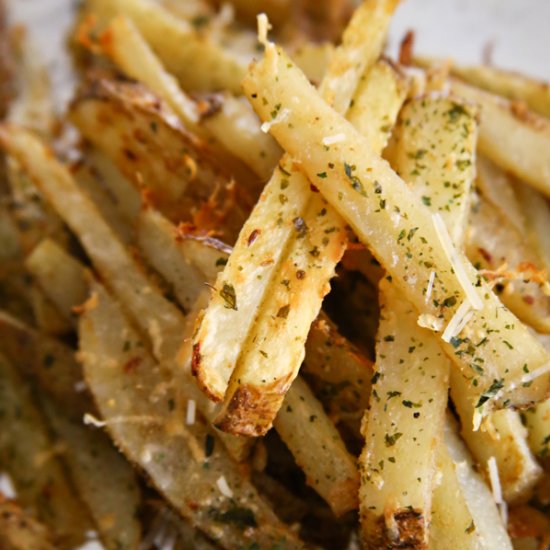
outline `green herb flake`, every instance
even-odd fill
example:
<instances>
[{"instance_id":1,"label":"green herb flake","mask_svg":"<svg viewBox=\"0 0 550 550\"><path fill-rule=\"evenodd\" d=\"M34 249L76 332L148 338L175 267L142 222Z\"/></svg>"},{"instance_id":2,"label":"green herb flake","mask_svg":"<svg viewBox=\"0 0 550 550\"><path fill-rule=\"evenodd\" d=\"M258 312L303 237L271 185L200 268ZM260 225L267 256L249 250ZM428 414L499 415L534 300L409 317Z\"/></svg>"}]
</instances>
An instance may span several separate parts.
<instances>
[{"instance_id":1,"label":"green herb flake","mask_svg":"<svg viewBox=\"0 0 550 550\"><path fill-rule=\"evenodd\" d=\"M391 435L389 434L385 434L385 443L386 447L391 447L395 445L395 444L400 438L403 434L401 432L397 432Z\"/></svg>"},{"instance_id":2,"label":"green herb flake","mask_svg":"<svg viewBox=\"0 0 550 550\"><path fill-rule=\"evenodd\" d=\"M222 289L219 293L221 297L225 303L225 308L229 309L238 310L237 305L237 299L234 287L230 284L224 283Z\"/></svg>"}]
</instances>

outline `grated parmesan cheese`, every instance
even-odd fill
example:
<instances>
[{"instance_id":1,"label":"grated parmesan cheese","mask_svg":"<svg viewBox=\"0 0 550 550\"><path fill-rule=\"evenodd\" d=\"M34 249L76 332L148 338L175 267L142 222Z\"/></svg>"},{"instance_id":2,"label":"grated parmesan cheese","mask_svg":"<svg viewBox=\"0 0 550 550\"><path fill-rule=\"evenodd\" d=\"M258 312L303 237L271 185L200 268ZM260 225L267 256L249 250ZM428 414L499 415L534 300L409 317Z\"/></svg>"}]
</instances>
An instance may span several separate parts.
<instances>
[{"instance_id":1,"label":"grated parmesan cheese","mask_svg":"<svg viewBox=\"0 0 550 550\"><path fill-rule=\"evenodd\" d=\"M523 384L532 382L533 380L550 372L550 363L541 367L534 371L522 376L521 381Z\"/></svg>"},{"instance_id":2,"label":"grated parmesan cheese","mask_svg":"<svg viewBox=\"0 0 550 550\"><path fill-rule=\"evenodd\" d=\"M188 425L192 425L195 423L196 413L196 404L195 400L191 399L187 402L186 420L186 424Z\"/></svg>"},{"instance_id":3,"label":"grated parmesan cheese","mask_svg":"<svg viewBox=\"0 0 550 550\"><path fill-rule=\"evenodd\" d=\"M322 139L322 144L326 146L327 146L344 141L345 141L346 137L345 133L341 133L331 136L327 136Z\"/></svg>"},{"instance_id":4,"label":"grated parmesan cheese","mask_svg":"<svg viewBox=\"0 0 550 550\"><path fill-rule=\"evenodd\" d=\"M467 299L470 303L472 309L480 311L483 307L483 301L479 296L470 280L460 257L452 242L444 222L439 213L434 213L432 217L434 228L446 255L460 284L463 289Z\"/></svg>"},{"instance_id":5,"label":"grated parmesan cheese","mask_svg":"<svg viewBox=\"0 0 550 550\"><path fill-rule=\"evenodd\" d=\"M442 335L443 341L448 342L459 334L473 315L473 311L471 309L471 303L466 299L461 304L449 322Z\"/></svg>"},{"instance_id":6,"label":"grated parmesan cheese","mask_svg":"<svg viewBox=\"0 0 550 550\"><path fill-rule=\"evenodd\" d=\"M507 506L503 498L497 462L494 456L491 456L487 462L489 477L494 501L497 505L502 520L504 525L507 525Z\"/></svg>"},{"instance_id":7,"label":"grated parmesan cheese","mask_svg":"<svg viewBox=\"0 0 550 550\"><path fill-rule=\"evenodd\" d=\"M287 118L290 113L289 109L282 109L277 115L277 116L270 121L267 121L261 124L261 132L268 133L273 125L283 122Z\"/></svg>"},{"instance_id":8,"label":"grated parmesan cheese","mask_svg":"<svg viewBox=\"0 0 550 550\"><path fill-rule=\"evenodd\" d=\"M421 327L426 328L431 330L435 332L439 332L442 330L444 322L443 318L438 318L431 314L422 314L418 317L417 324Z\"/></svg>"},{"instance_id":9,"label":"grated parmesan cheese","mask_svg":"<svg viewBox=\"0 0 550 550\"><path fill-rule=\"evenodd\" d=\"M503 500L502 497L502 492L499 475L497 463L495 457L491 456L487 462L489 477L494 500L497 504L501 504Z\"/></svg>"},{"instance_id":10,"label":"grated parmesan cheese","mask_svg":"<svg viewBox=\"0 0 550 550\"><path fill-rule=\"evenodd\" d=\"M425 298L425 303L428 303L432 293L436 275L436 271L431 271L429 277Z\"/></svg>"},{"instance_id":11,"label":"grated parmesan cheese","mask_svg":"<svg viewBox=\"0 0 550 550\"><path fill-rule=\"evenodd\" d=\"M100 420L93 415L89 413L85 413L83 419L83 423L86 425L91 425L98 428L107 426L107 422L105 421Z\"/></svg>"},{"instance_id":12,"label":"grated parmesan cheese","mask_svg":"<svg viewBox=\"0 0 550 550\"><path fill-rule=\"evenodd\" d=\"M218 479L216 483L221 493L228 498L232 498L233 497L233 493L228 484L224 476L223 475L218 478Z\"/></svg>"},{"instance_id":13,"label":"grated parmesan cheese","mask_svg":"<svg viewBox=\"0 0 550 550\"><path fill-rule=\"evenodd\" d=\"M260 13L257 17L257 24L258 40L262 45L267 46L269 42L268 39L268 32L273 28L269 22L267 15L264 13Z\"/></svg>"}]
</instances>

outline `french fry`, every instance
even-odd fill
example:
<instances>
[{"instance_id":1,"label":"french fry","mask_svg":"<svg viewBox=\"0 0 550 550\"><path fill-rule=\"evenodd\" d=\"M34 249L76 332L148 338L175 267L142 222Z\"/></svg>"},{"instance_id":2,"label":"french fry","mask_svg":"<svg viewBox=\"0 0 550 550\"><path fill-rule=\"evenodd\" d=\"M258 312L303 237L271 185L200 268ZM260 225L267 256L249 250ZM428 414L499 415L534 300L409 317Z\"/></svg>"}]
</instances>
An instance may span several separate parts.
<instances>
[{"instance_id":1,"label":"french fry","mask_svg":"<svg viewBox=\"0 0 550 550\"><path fill-rule=\"evenodd\" d=\"M492 495L487 486L476 470L467 450L456 432L453 420L446 418L445 435L438 448L439 460L442 476L440 485L435 489L434 498L433 520L429 548L440 550L450 548L496 550L504 549L511 550L512 545Z\"/></svg>"},{"instance_id":2,"label":"french fry","mask_svg":"<svg viewBox=\"0 0 550 550\"><path fill-rule=\"evenodd\" d=\"M421 312L443 320L444 330L445 350L466 376L475 377L482 413L503 405L525 407L544 398L548 387L547 355L526 329L510 312L503 310L497 297L479 280L473 268L449 242L441 219L432 215L408 187L372 149L353 127L327 106L307 81L281 51L271 47L263 61L253 66L244 84L245 90L255 109L263 120L269 119L272 106L279 103L288 113L284 123L272 125L271 132L287 151L301 161L301 166L328 201L343 215L359 237L372 251L407 297ZM475 355L485 361L486 369L479 374L472 371L468 345L458 322L467 313L468 331L487 333L486 328L503 331L489 333L486 341L489 345L475 348ZM324 136L344 133L346 140L327 148L321 144ZM435 270L437 274L429 302L425 301L430 275ZM462 109L448 113L450 123L458 123ZM523 368L525 364L531 374L527 380ZM529 387L522 386L527 382L533 382Z\"/></svg>"},{"instance_id":3,"label":"french fry","mask_svg":"<svg viewBox=\"0 0 550 550\"><path fill-rule=\"evenodd\" d=\"M438 337L417 324L418 314L412 305L402 298L392 283L384 280L380 283L381 315L376 349L377 355L373 379L370 406L365 415L362 431L366 441L360 460L361 474L360 504L363 537L368 546L375 548L397 547L426 548L428 543L432 490L435 484L435 450L442 434L448 395L450 361L442 349Z\"/></svg>"},{"instance_id":4,"label":"french fry","mask_svg":"<svg viewBox=\"0 0 550 550\"><path fill-rule=\"evenodd\" d=\"M2 351L18 368L24 376L34 378L43 389L59 402L65 403L67 414L80 419L84 413L92 410L92 403L84 392L82 374L74 356L74 351L56 339L46 336L0 310L0 347Z\"/></svg>"},{"instance_id":5,"label":"french fry","mask_svg":"<svg viewBox=\"0 0 550 550\"><path fill-rule=\"evenodd\" d=\"M340 515L356 507L358 478L355 461L347 451L341 437L306 383L302 379L295 381L284 402L281 412L275 422L275 428L294 456L296 461L305 473L308 482L329 504L336 515ZM202 286L214 280L223 263L218 260L227 258L228 251L212 248L213 243L179 239L178 230L158 213L152 210L145 210L141 217L139 242L145 245L146 255L151 263L173 287L175 295L183 306L199 301L200 287L194 287L192 277L198 277ZM360 373L355 372L355 377L348 381L353 389L361 382ZM351 365L335 377L340 382L355 365ZM331 351L328 355L329 361L334 357ZM365 379L370 374L366 371L362 374ZM318 357L313 355L310 360L314 362ZM341 347L346 349L345 342L341 342ZM199 302L194 308L202 307ZM314 338L317 331L313 330Z\"/></svg>"},{"instance_id":6,"label":"french fry","mask_svg":"<svg viewBox=\"0 0 550 550\"><path fill-rule=\"evenodd\" d=\"M51 530L61 548L70 548L83 542L90 523L87 513L76 497L58 458L41 413L37 408L30 388L20 376L16 368L2 355L0 361L0 405L2 413L0 417L0 461L9 473L15 485L19 500L24 506L33 510L39 520L44 522Z\"/></svg>"},{"instance_id":7,"label":"french fry","mask_svg":"<svg viewBox=\"0 0 550 550\"><path fill-rule=\"evenodd\" d=\"M291 451L297 463L306 475L306 482L318 492L329 504L335 515L339 516L348 511L357 508L357 493L359 482L359 477L355 461L346 449L338 432L305 382L299 376L294 381L274 422L274 427Z\"/></svg>"},{"instance_id":8,"label":"french fry","mask_svg":"<svg viewBox=\"0 0 550 550\"><path fill-rule=\"evenodd\" d=\"M76 422L65 415L60 409L60 405L42 397L41 400L48 420L52 426L60 445L64 448L62 455L68 466L71 477L82 500L88 507L99 532L101 539L107 550L117 550L121 548L136 548L141 538L141 526L137 518L141 499L140 490L136 475L131 467L113 446L106 435L95 428L84 426L81 421Z\"/></svg>"},{"instance_id":9,"label":"french fry","mask_svg":"<svg viewBox=\"0 0 550 550\"><path fill-rule=\"evenodd\" d=\"M174 221L192 221L204 204L210 216L201 218L205 229L217 229L224 232L225 237L230 243L243 223L245 214L238 195L244 192L219 168L205 142L198 139L184 128L175 114L169 107L140 84L102 79L90 84L91 89L74 102L71 109L71 119L87 139L112 159L126 177L140 189L148 189L147 199Z\"/></svg>"},{"instance_id":10,"label":"french fry","mask_svg":"<svg viewBox=\"0 0 550 550\"><path fill-rule=\"evenodd\" d=\"M306 354L304 362L301 368L301 372L306 375L335 422L342 421L347 422L356 431L361 417L369 402L370 392L370 382L373 373L372 364L363 353L340 334L336 326L325 314L321 313L311 327L306 344Z\"/></svg>"},{"instance_id":11,"label":"french fry","mask_svg":"<svg viewBox=\"0 0 550 550\"><path fill-rule=\"evenodd\" d=\"M305 42L292 49L290 54L293 60L303 71L308 77L310 81L317 86L321 83L330 62L330 58L334 49L330 43L323 43L319 44L310 42Z\"/></svg>"},{"instance_id":12,"label":"french fry","mask_svg":"<svg viewBox=\"0 0 550 550\"><path fill-rule=\"evenodd\" d=\"M296 230L285 244L287 250L273 280L272 287L261 306L254 324L232 374L221 412L218 416L219 426L225 431L247 434L262 434L269 428L274 414L280 406L285 390L298 371L304 354L304 344L311 324L319 312L324 295L328 292L330 280L347 244L347 229L341 217L332 210L318 194L313 194L301 219L293 220ZM370 135L377 135L375 143L381 151L388 137L393 122L406 95L406 86L401 76L382 61L374 65L366 77L367 85L359 90L361 108L349 113L350 122L363 126L371 125ZM363 106L369 102L365 95L373 101L368 115ZM388 93L387 81L394 81Z\"/></svg>"},{"instance_id":13,"label":"french fry","mask_svg":"<svg viewBox=\"0 0 550 550\"><path fill-rule=\"evenodd\" d=\"M239 57L217 43L209 36L194 28L191 23L175 17L158 4L148 0L89 0L86 5L87 12L97 16L104 22L119 14L123 14L131 20L162 61L168 71L176 77L184 90L205 91L214 91L225 88L235 94L241 93L240 84L250 59ZM201 59L200 70L197 70L196 59Z\"/></svg>"},{"instance_id":14,"label":"french fry","mask_svg":"<svg viewBox=\"0 0 550 550\"><path fill-rule=\"evenodd\" d=\"M229 457L200 417L184 425L179 418L181 408L179 391L174 386L174 369L154 363L140 342L140 338L123 316L118 306L101 286L95 284L93 290L96 297L85 310L81 318L79 330L82 358L86 379L92 391L110 434L127 457L146 471L152 482L177 510L225 548L255 544L268 547L278 542L290 548L301 548L301 543L277 519ZM133 377L136 383L128 384L128 376ZM149 399L152 391L157 399Z\"/></svg>"},{"instance_id":15,"label":"french fry","mask_svg":"<svg viewBox=\"0 0 550 550\"><path fill-rule=\"evenodd\" d=\"M286 245L296 233L303 233L306 227L302 224L311 195L307 179L296 169L291 158L286 154L266 186L253 212L241 230L239 238L224 270L218 277L209 305L199 323L194 339L194 354L193 369L201 386L211 399L221 402L233 371L263 302L272 286L281 284L287 277L276 278L279 264L284 261ZM321 87L325 99L335 103L338 110L347 110L361 76L378 59L395 2L391 0L374 0L363 3L352 19L343 39L341 47L336 50ZM295 284L300 282L295 275L303 269L295 269L288 279ZM282 114L274 105L270 112L274 118ZM346 81L342 84L339 79L343 74ZM343 224L327 224L338 228Z\"/></svg>"},{"instance_id":16,"label":"french fry","mask_svg":"<svg viewBox=\"0 0 550 550\"><path fill-rule=\"evenodd\" d=\"M546 280L545 267L540 259L527 244L523 235L490 203L481 195L473 206L470 217L470 226L465 250L469 260L497 287L500 300L520 319L540 332L546 333L550 332L550 294L545 288L548 284Z\"/></svg>"},{"instance_id":17,"label":"french fry","mask_svg":"<svg viewBox=\"0 0 550 550\"><path fill-rule=\"evenodd\" d=\"M474 177L475 153L477 138L477 111L474 106L452 96L422 96L408 102L402 110L394 131L389 149L385 151L385 156L401 178L412 186L416 195L434 213L438 213L446 224L452 241L459 247L463 240L470 206L470 192ZM448 113L457 113L461 120L461 125L453 124Z\"/></svg>"},{"instance_id":18,"label":"french fry","mask_svg":"<svg viewBox=\"0 0 550 550\"><path fill-rule=\"evenodd\" d=\"M139 218L137 240L139 246L148 262L169 282L180 305L187 312L191 309L201 293L205 288L205 277L194 265L191 254L182 254L177 251L183 245L178 239L177 228L168 220L155 210L149 208L142 211Z\"/></svg>"},{"instance_id":19,"label":"french fry","mask_svg":"<svg viewBox=\"0 0 550 550\"><path fill-rule=\"evenodd\" d=\"M538 193L528 186L522 185L515 185L514 178L482 155L478 155L477 162L477 176L476 185L484 197L500 210L501 214L506 216L518 231L523 232L527 222L526 213L522 211L521 205L515 188L526 188L536 194Z\"/></svg>"},{"instance_id":20,"label":"french fry","mask_svg":"<svg viewBox=\"0 0 550 550\"><path fill-rule=\"evenodd\" d=\"M520 207L525 217L525 226L521 229L526 232L532 249L537 252L544 263L545 268L550 271L550 243L549 234L550 207L547 200L537 191L519 182L515 186L516 193Z\"/></svg>"},{"instance_id":21,"label":"french fry","mask_svg":"<svg viewBox=\"0 0 550 550\"><path fill-rule=\"evenodd\" d=\"M466 82L474 86L504 97L508 99L523 102L532 110L546 117L550 117L550 85L546 82L534 79L521 74L485 65L475 66L461 66L453 64L451 68L451 73Z\"/></svg>"},{"instance_id":22,"label":"french fry","mask_svg":"<svg viewBox=\"0 0 550 550\"><path fill-rule=\"evenodd\" d=\"M76 317L75 308L82 305L88 297L88 285L85 279L85 267L52 239L43 239L25 259L25 266L41 288L64 317L69 322L76 328Z\"/></svg>"},{"instance_id":23,"label":"french fry","mask_svg":"<svg viewBox=\"0 0 550 550\"><path fill-rule=\"evenodd\" d=\"M482 110L479 140L479 151L497 164L546 195L550 197L550 161L545 153L548 149L550 142L550 121L502 98L453 80L450 87L456 94L479 104Z\"/></svg>"},{"instance_id":24,"label":"french fry","mask_svg":"<svg viewBox=\"0 0 550 550\"><path fill-rule=\"evenodd\" d=\"M477 431L474 426L475 405L469 397L468 382L461 377L459 373L451 372L451 396L461 420L461 434L476 460L484 469L491 456L495 458L504 497L507 502L527 499L530 495L534 486L541 477L542 471L534 457L531 453L527 441L527 432L521 421L518 413L508 410L493 411L482 423Z\"/></svg>"},{"instance_id":25,"label":"french fry","mask_svg":"<svg viewBox=\"0 0 550 550\"><path fill-rule=\"evenodd\" d=\"M56 550L53 541L53 537L46 526L39 522L19 506L16 502L8 500L0 492L0 538L9 550Z\"/></svg>"}]
</instances>

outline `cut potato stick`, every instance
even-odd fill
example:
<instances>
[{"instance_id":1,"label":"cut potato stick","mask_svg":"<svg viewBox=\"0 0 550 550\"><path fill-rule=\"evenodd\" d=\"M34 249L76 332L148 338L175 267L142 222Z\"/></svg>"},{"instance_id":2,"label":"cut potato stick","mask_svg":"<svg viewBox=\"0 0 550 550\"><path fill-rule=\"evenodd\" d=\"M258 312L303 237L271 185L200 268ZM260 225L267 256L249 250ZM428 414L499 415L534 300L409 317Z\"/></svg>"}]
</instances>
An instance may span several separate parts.
<instances>
[{"instance_id":1,"label":"cut potato stick","mask_svg":"<svg viewBox=\"0 0 550 550\"><path fill-rule=\"evenodd\" d=\"M42 388L54 398L66 405L66 412L80 419L84 413L91 410L92 404L84 390L81 370L74 356L74 351L55 339L47 336L22 323L4 312L0 311L0 349L12 362L17 364L19 369L24 376L34 378Z\"/></svg>"},{"instance_id":2,"label":"cut potato stick","mask_svg":"<svg viewBox=\"0 0 550 550\"><path fill-rule=\"evenodd\" d=\"M295 166L291 157L285 155L264 190L253 212L241 230L239 238L224 270L218 277L209 305L198 325L194 340L194 354L193 369L201 386L211 399L218 401L223 399L232 373L263 301L272 285L278 285L287 278L277 279L277 268L284 258L286 245L296 233L301 234L307 229L302 223L311 195L308 181ZM343 37L342 45L336 49L322 85L324 98L347 110L361 76L373 64L380 54L390 17L395 5L394 0L374 0L363 3L355 13ZM284 112L274 107L270 111L271 119L283 118ZM288 282L299 283L300 270L295 270ZM344 72L346 79L345 85L336 87L336 82Z\"/></svg>"},{"instance_id":3,"label":"cut potato stick","mask_svg":"<svg viewBox=\"0 0 550 550\"><path fill-rule=\"evenodd\" d=\"M408 299L423 313L443 320L445 349L464 374L476 380L475 390L481 399L480 408L483 412L505 405L525 407L545 397L548 385L548 356L523 325L509 312L503 309L497 297L479 280L473 267L452 245L440 217L431 215L429 211L406 185L372 149L353 127L328 106L280 49L269 47L264 60L254 66L244 84L246 93L261 118L268 121L273 105L280 104L288 113L284 123L273 125L270 131L289 153L301 161L300 165L331 204L343 215L359 237L373 252ZM464 319L468 321L468 331L487 333L487 346L475 347L474 354L486 360L484 373L472 372L469 345L464 338ZM345 134L346 140L327 148L321 143L325 135ZM522 386L525 364L531 373L540 372L529 387ZM437 275L428 304L425 298L431 274L435 270ZM449 122L460 123L453 110L449 115Z\"/></svg>"},{"instance_id":4,"label":"cut potato stick","mask_svg":"<svg viewBox=\"0 0 550 550\"><path fill-rule=\"evenodd\" d=\"M319 312L323 298L330 288L329 283L347 244L347 228L343 220L316 192L311 197L302 218L294 219L295 231L285 243L286 251L272 281L270 289L259 310L255 321L232 374L222 409L217 418L218 425L225 431L247 434L262 434L267 430L289 384L296 375L304 355L304 346L311 324ZM360 109L350 114L350 122L363 126L371 125L370 135L376 135L376 143L380 153L387 140L391 127L406 96L406 86L401 76L383 62L373 65L365 77L367 85L358 92L362 97L357 101L363 106L372 100L371 110ZM343 135L334 135L329 141L340 140ZM388 93L387 82L393 79L393 85Z\"/></svg>"},{"instance_id":5,"label":"cut potato stick","mask_svg":"<svg viewBox=\"0 0 550 550\"><path fill-rule=\"evenodd\" d=\"M392 283L382 279L380 286L381 313L379 331L377 336L375 373L373 377L370 406L365 415L363 432L366 442L360 459L361 475L360 505L363 537L368 546L375 548L398 547L427 548L431 510L431 500L435 471L435 450L442 434L448 395L450 361L442 349L439 338L429 331L418 326L418 314L412 305L402 298Z\"/></svg>"},{"instance_id":6,"label":"cut potato stick","mask_svg":"<svg viewBox=\"0 0 550 550\"><path fill-rule=\"evenodd\" d=\"M44 522L50 529L61 546L70 548L83 542L86 530L90 527L90 521L85 509L76 497L63 469L42 417L42 413L37 408L30 388L21 377L16 368L4 357L0 356L0 448L0 461L9 474L14 483L19 501L34 512L39 520Z\"/></svg>"},{"instance_id":7,"label":"cut potato stick","mask_svg":"<svg viewBox=\"0 0 550 550\"><path fill-rule=\"evenodd\" d=\"M482 196L478 198L471 211L469 232L465 250L469 259L498 291L499 298L517 317L538 331L544 333L550 332L550 303L546 271L542 261L532 250L525 241L523 234L517 231L499 211Z\"/></svg>"},{"instance_id":8,"label":"cut potato stick","mask_svg":"<svg viewBox=\"0 0 550 550\"><path fill-rule=\"evenodd\" d=\"M550 121L531 112L526 109L499 97L454 80L451 84L452 89L456 94L480 105L482 111L479 140L479 151L497 164L548 196L550 196L550 160L546 152L550 145Z\"/></svg>"},{"instance_id":9,"label":"cut potato stick","mask_svg":"<svg viewBox=\"0 0 550 550\"><path fill-rule=\"evenodd\" d=\"M215 42L211 36L205 34L194 28L191 23L175 17L158 4L149 0L89 0L86 5L87 12L97 16L104 22L119 14L125 15L133 22L167 68L179 81L184 90L205 91L214 91L225 89L236 94L241 94L241 82L250 59L237 56L228 49ZM201 61L200 70L197 70L197 60Z\"/></svg>"},{"instance_id":10,"label":"cut potato stick","mask_svg":"<svg viewBox=\"0 0 550 550\"><path fill-rule=\"evenodd\" d=\"M358 472L354 460L347 451L341 437L317 400L303 380L296 380L283 404L284 413L280 413L275 423L275 428L294 456L296 461L305 473L307 482L327 501L337 516L357 507ZM186 241L179 237L177 229L158 213L152 210L145 210L141 217L139 243L145 243L146 256L150 262L166 279L173 287L176 296L184 305L199 300L200 288L195 288L191 277L198 276L202 286L215 280L216 273L222 268L223 263L218 260L227 258L227 250L213 248L214 242ZM340 383L352 366L336 376ZM359 373L355 372L355 377L348 382L355 389ZM369 377L369 372L363 369L363 378ZM328 361L332 359L334 354L329 352ZM311 359L312 363L318 358L314 355ZM199 302L194 308L201 307ZM345 349L345 341L341 346ZM313 334L320 331L312 330Z\"/></svg>"},{"instance_id":11,"label":"cut potato stick","mask_svg":"<svg viewBox=\"0 0 550 550\"><path fill-rule=\"evenodd\" d=\"M359 475L354 458L348 453L342 440L332 421L328 418L321 404L315 397L303 379L298 377L294 381L274 422L274 427L292 453L296 462L306 475L306 482L320 494L330 506L336 516L357 508L357 495L359 483Z\"/></svg>"},{"instance_id":12,"label":"cut potato stick","mask_svg":"<svg viewBox=\"0 0 550 550\"><path fill-rule=\"evenodd\" d=\"M442 476L440 485L435 489L433 505L433 521L429 549L446 550L450 548L485 550L511 550L512 546L492 494L476 470L467 450L457 434L454 422L448 416L445 428L445 436L438 448L440 469Z\"/></svg>"},{"instance_id":13,"label":"cut potato stick","mask_svg":"<svg viewBox=\"0 0 550 550\"><path fill-rule=\"evenodd\" d=\"M522 211L521 205L515 189L520 187L528 190L537 195L539 194L530 187L522 184L517 183L511 175L500 168L488 159L478 154L477 163L477 173L476 186L480 190L482 195L500 210L501 214L507 217L510 223L520 232L525 231L525 226L527 222L526 216L526 212Z\"/></svg>"},{"instance_id":14,"label":"cut potato stick","mask_svg":"<svg viewBox=\"0 0 550 550\"><path fill-rule=\"evenodd\" d=\"M130 465L115 449L107 436L96 429L70 419L60 409L60 405L41 396L41 400L48 419L57 437L59 444L63 446L63 457L68 466L71 477L82 500L88 507L106 550L118 550L122 548L136 548L141 538L141 526L137 519L141 500L140 490L136 475Z\"/></svg>"},{"instance_id":15,"label":"cut potato stick","mask_svg":"<svg viewBox=\"0 0 550 550\"><path fill-rule=\"evenodd\" d=\"M355 126L357 131L367 139L375 151L383 151L394 128L394 124L403 102L409 91L409 82L406 76L400 73L398 69L387 60L380 59L359 83L346 118Z\"/></svg>"},{"instance_id":16,"label":"cut potato stick","mask_svg":"<svg viewBox=\"0 0 550 550\"><path fill-rule=\"evenodd\" d=\"M525 102L530 109L546 117L550 117L550 85L546 82L534 79L521 74L486 65L476 66L460 66L453 64L451 68L451 73L470 84L509 99Z\"/></svg>"},{"instance_id":17,"label":"cut potato stick","mask_svg":"<svg viewBox=\"0 0 550 550\"><path fill-rule=\"evenodd\" d=\"M54 304L67 321L76 327L76 319L75 308L82 305L88 297L88 285L85 279L85 267L52 239L43 239L25 259L25 266L40 286L42 290Z\"/></svg>"},{"instance_id":18,"label":"cut potato stick","mask_svg":"<svg viewBox=\"0 0 550 550\"><path fill-rule=\"evenodd\" d=\"M85 310L81 318L79 332L85 374L107 428L119 447L132 462L144 469L155 486L179 512L224 547L229 548L254 544L269 547L279 541L289 548L298 548L302 545L276 518L219 444L215 444L216 438L199 417L184 425L179 418L181 409L180 394L174 386L174 368L155 364L143 347L137 334L125 319L118 306L98 284L93 287L96 298ZM128 384L128 376L134 379L134 383ZM134 365L129 371L124 365ZM120 344L124 341L129 342L125 347ZM151 391L157 398L150 399Z\"/></svg>"},{"instance_id":19,"label":"cut potato stick","mask_svg":"<svg viewBox=\"0 0 550 550\"><path fill-rule=\"evenodd\" d=\"M446 224L453 243L459 247L463 239L470 205L470 192L474 177L477 136L477 110L471 105L456 97L432 94L413 99L404 106L393 134L391 144L385 155L400 177L413 187L415 193L433 213L438 213ZM460 118L461 124L453 124L452 116Z\"/></svg>"},{"instance_id":20,"label":"cut potato stick","mask_svg":"<svg viewBox=\"0 0 550 550\"><path fill-rule=\"evenodd\" d=\"M20 507L16 502L8 500L0 493L0 539L7 550L57 550L53 543L53 536L47 527L38 521Z\"/></svg>"}]
</instances>

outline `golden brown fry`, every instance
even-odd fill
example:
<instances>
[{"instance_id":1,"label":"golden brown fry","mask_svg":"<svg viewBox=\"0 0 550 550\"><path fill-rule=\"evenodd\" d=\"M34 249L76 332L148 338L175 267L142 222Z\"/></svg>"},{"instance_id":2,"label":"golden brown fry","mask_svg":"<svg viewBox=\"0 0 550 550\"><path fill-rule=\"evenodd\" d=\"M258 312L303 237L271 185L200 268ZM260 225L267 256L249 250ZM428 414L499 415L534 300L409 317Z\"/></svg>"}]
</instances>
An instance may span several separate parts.
<instances>
[{"instance_id":1,"label":"golden brown fry","mask_svg":"<svg viewBox=\"0 0 550 550\"><path fill-rule=\"evenodd\" d=\"M71 118L85 137L114 161L125 176L141 190L146 190L146 200L157 207L174 222L186 221L201 224L201 229L220 231L230 243L234 239L244 220L242 191L235 182L219 168L206 143L185 130L177 116L168 106L140 84L104 79L99 79L90 83L88 89L82 92L71 107Z\"/></svg>"}]
</instances>

